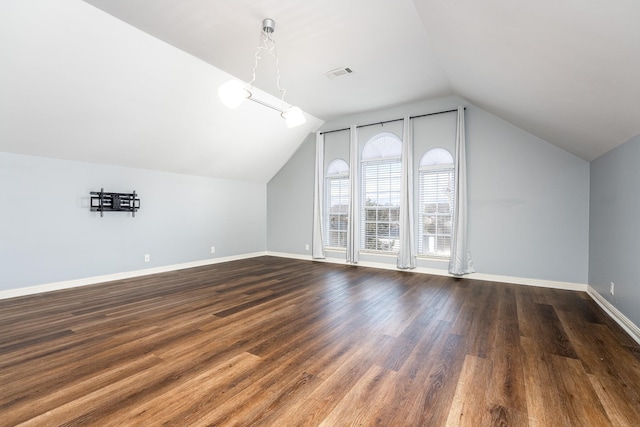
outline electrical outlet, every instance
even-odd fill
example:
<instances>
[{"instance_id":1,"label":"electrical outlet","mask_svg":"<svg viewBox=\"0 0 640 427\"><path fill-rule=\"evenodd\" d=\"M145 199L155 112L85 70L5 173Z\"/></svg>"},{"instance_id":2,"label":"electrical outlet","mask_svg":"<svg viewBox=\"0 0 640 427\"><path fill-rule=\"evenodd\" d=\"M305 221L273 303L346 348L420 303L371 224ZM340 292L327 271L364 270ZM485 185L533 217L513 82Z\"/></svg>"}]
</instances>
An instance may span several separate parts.
<instances>
[{"instance_id":1,"label":"electrical outlet","mask_svg":"<svg viewBox=\"0 0 640 427\"><path fill-rule=\"evenodd\" d=\"M308 251L310 250L310 246L309 244L305 244L305 250Z\"/></svg>"},{"instance_id":2,"label":"electrical outlet","mask_svg":"<svg viewBox=\"0 0 640 427\"><path fill-rule=\"evenodd\" d=\"M211 246L210 250L211 254L215 254L215 246Z\"/></svg>"},{"instance_id":3,"label":"electrical outlet","mask_svg":"<svg viewBox=\"0 0 640 427\"><path fill-rule=\"evenodd\" d=\"M146 262L150 262L150 254L145 254L144 257L144 261Z\"/></svg>"},{"instance_id":4,"label":"electrical outlet","mask_svg":"<svg viewBox=\"0 0 640 427\"><path fill-rule=\"evenodd\" d=\"M610 294L613 295L614 295L614 290L615 286L614 282L610 282Z\"/></svg>"}]
</instances>

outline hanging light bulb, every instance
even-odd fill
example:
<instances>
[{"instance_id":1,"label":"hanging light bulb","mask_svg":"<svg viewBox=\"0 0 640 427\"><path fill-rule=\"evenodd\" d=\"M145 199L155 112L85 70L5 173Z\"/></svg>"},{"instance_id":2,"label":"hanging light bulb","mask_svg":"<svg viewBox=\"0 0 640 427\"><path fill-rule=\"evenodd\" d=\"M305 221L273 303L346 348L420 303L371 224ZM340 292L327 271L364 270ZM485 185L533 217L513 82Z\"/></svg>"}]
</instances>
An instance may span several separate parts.
<instances>
[{"instance_id":1,"label":"hanging light bulb","mask_svg":"<svg viewBox=\"0 0 640 427\"><path fill-rule=\"evenodd\" d=\"M306 119L302 111L299 107L294 106L280 114L285 120L288 128L292 128L300 125L305 123Z\"/></svg>"},{"instance_id":2,"label":"hanging light bulb","mask_svg":"<svg viewBox=\"0 0 640 427\"><path fill-rule=\"evenodd\" d=\"M239 80L231 80L221 85L218 90L219 97L225 106L231 109L236 109L247 99L251 98L251 93L245 88L245 84Z\"/></svg>"}]
</instances>

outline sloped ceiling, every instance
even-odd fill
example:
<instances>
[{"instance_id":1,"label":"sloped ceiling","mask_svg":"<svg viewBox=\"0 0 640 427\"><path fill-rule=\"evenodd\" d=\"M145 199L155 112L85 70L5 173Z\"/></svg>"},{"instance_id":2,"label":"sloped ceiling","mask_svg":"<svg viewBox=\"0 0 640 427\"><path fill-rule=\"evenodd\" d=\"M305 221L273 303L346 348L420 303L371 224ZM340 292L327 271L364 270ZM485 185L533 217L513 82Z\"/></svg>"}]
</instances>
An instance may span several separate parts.
<instances>
[{"instance_id":1,"label":"sloped ceiling","mask_svg":"<svg viewBox=\"0 0 640 427\"><path fill-rule=\"evenodd\" d=\"M326 121L345 115L446 95L459 96L584 159L591 160L640 133L640 2L633 0L534 1L472 0L325 0L321 2L286 0L5 0L0 3L0 53L4 56L0 74L0 150L5 151L266 183L287 160L307 135ZM268 16L276 21L275 39L278 44L282 84L287 90L287 102L305 110L308 121L304 127L288 130L275 112L249 102L233 112L222 107L216 95L218 85L234 76L249 81L262 20ZM259 64L256 83L259 95L275 104L275 68L267 56ZM339 67L350 67L354 73L329 80L323 73Z\"/></svg>"},{"instance_id":2,"label":"sloped ceiling","mask_svg":"<svg viewBox=\"0 0 640 427\"><path fill-rule=\"evenodd\" d=\"M273 36L277 43L282 84L287 90L287 100L315 116L327 120L344 115L452 93L439 61L430 45L427 33L411 1L325 0L320 2L287 0L186 0L178 2L174 0L85 0L142 30L231 74L246 82L251 79L254 57L264 18L273 18L276 24ZM258 64L256 86L277 96L274 61L265 54ZM340 67L351 67L353 74L331 80L324 73Z\"/></svg>"},{"instance_id":3,"label":"sloped ceiling","mask_svg":"<svg viewBox=\"0 0 640 427\"><path fill-rule=\"evenodd\" d=\"M598 0L556 1L552 0L522 1L486 0L480 2L471 0L440 1L436 0L415 0L416 6L454 92L483 108L552 143L586 160L592 160L640 133L640 2L633 0L602 1Z\"/></svg>"},{"instance_id":4,"label":"sloped ceiling","mask_svg":"<svg viewBox=\"0 0 640 427\"><path fill-rule=\"evenodd\" d=\"M248 80L261 21L268 16L277 22L275 37L280 44L284 82L290 87L290 100L317 117L327 120L343 115L441 95L455 94L584 159L591 160L640 133L640 2L633 0L512 1L496 0L414 0L374 1L366 0L307 2L292 0L189 0L178 2L167 0L86 0L117 17L238 77ZM344 66L351 67L355 73L341 79L328 80L322 75L325 71ZM257 86L269 91L270 79L260 79Z\"/></svg>"},{"instance_id":5,"label":"sloped ceiling","mask_svg":"<svg viewBox=\"0 0 640 427\"><path fill-rule=\"evenodd\" d=\"M218 99L217 88L232 76L123 22L80 0L7 0L0 3L0 151L47 157L260 183L266 183L286 162L307 136L321 125L322 121L308 114L306 125L289 129L277 112L248 101L236 110L228 110ZM256 97L277 106L277 99L259 90L253 90Z\"/></svg>"}]
</instances>

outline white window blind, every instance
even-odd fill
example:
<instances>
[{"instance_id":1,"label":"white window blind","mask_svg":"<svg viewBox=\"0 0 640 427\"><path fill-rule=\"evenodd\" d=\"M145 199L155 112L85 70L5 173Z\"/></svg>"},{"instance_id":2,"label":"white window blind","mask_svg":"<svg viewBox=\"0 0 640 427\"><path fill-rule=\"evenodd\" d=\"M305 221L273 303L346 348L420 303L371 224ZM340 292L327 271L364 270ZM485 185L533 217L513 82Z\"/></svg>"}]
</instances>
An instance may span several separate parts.
<instances>
[{"instance_id":1,"label":"white window blind","mask_svg":"<svg viewBox=\"0 0 640 427\"><path fill-rule=\"evenodd\" d=\"M373 138L364 146L362 159L361 236L360 248L366 251L397 252L399 247L399 224L401 165L401 141L396 135L388 133L382 133Z\"/></svg>"},{"instance_id":2,"label":"white window blind","mask_svg":"<svg viewBox=\"0 0 640 427\"><path fill-rule=\"evenodd\" d=\"M326 191L325 234L326 247L331 248L338 248L345 249L347 244L348 211L350 182L349 181L349 168L346 162L341 159L337 159L331 162L327 170L325 193Z\"/></svg>"},{"instance_id":3,"label":"white window blind","mask_svg":"<svg viewBox=\"0 0 640 427\"><path fill-rule=\"evenodd\" d=\"M449 258L451 253L452 222L454 207L454 179L453 158L447 150L437 148L428 151L422 158L419 173L419 195L418 208L419 220L418 233L418 254L424 256Z\"/></svg>"}]
</instances>

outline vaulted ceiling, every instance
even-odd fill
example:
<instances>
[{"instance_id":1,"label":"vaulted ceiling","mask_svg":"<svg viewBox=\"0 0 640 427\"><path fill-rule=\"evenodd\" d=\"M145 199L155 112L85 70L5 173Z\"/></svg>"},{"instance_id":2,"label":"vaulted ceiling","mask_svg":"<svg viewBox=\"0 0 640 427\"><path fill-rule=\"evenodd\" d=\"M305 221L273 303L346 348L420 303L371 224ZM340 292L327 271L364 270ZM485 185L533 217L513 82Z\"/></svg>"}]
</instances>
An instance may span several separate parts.
<instances>
[{"instance_id":1,"label":"vaulted ceiling","mask_svg":"<svg viewBox=\"0 0 640 427\"><path fill-rule=\"evenodd\" d=\"M242 79L248 80L262 19L268 17L276 20L275 38L279 45L283 81L287 86L290 100L318 118L328 120L337 116L442 95L455 94L584 159L591 160L640 133L640 2L633 0L514 1L494 0L477 1L469 0L327 0L320 2L292 0L189 0L178 2L170 0L86 0L113 15ZM354 74L330 80L323 73L339 67L350 67ZM270 79L258 79L258 87L274 93Z\"/></svg>"},{"instance_id":2,"label":"vaulted ceiling","mask_svg":"<svg viewBox=\"0 0 640 427\"><path fill-rule=\"evenodd\" d=\"M0 127L0 150L266 183L276 173L306 136L326 121L345 115L454 94L589 162L640 132L640 2L634 0L507 1L503 0L326 0L322 1L276 0L6 0L0 4L0 51L7 60L2 68L0 110L9 126ZM285 129L275 113L254 104L229 112L215 98L216 87L233 76L249 81L263 18L275 19L282 86L287 89L286 102L303 108L309 122L296 130ZM258 65L256 86L267 100L278 96L273 62L266 58ZM354 73L329 80L325 72L348 66Z\"/></svg>"}]
</instances>

